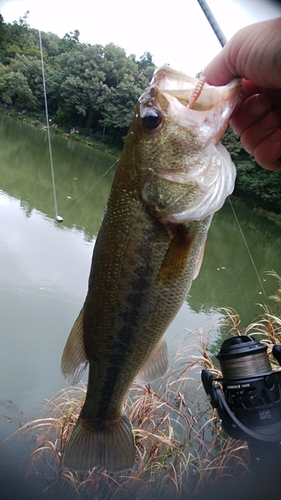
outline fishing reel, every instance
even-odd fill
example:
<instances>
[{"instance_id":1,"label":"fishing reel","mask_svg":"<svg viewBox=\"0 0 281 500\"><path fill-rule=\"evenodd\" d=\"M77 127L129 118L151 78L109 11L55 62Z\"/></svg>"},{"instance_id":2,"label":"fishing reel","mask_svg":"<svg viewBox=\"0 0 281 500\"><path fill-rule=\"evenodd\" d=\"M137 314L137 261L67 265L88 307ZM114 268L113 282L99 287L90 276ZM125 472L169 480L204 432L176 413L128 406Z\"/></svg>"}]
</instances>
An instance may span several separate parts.
<instances>
[{"instance_id":1,"label":"fishing reel","mask_svg":"<svg viewBox=\"0 0 281 500\"><path fill-rule=\"evenodd\" d=\"M203 386L210 399L211 404L217 411L223 429L231 438L247 441L251 457L251 464L254 468L257 464L261 465L270 461L278 461L278 454L281 464L281 370L272 370L267 352L267 346L257 341L253 335L228 338L224 341L219 352L216 357L219 361L222 374L222 378L214 378L212 374L206 370L202 370L202 380ZM273 347L273 355L281 366L281 343Z\"/></svg>"}]
</instances>

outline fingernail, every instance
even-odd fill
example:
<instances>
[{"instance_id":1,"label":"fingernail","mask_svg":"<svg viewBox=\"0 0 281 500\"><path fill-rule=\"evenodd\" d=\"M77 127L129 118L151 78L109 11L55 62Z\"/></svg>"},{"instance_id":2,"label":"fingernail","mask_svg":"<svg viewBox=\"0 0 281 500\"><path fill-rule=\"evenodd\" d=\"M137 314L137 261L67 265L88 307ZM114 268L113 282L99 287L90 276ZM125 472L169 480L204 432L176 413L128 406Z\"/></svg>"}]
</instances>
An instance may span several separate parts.
<instances>
[{"instance_id":1,"label":"fingernail","mask_svg":"<svg viewBox=\"0 0 281 500\"><path fill-rule=\"evenodd\" d=\"M267 112L271 109L271 103L269 99L265 96L261 94L256 94L258 95L254 96L249 106L248 110L251 115L255 116L259 116Z\"/></svg>"},{"instance_id":2,"label":"fingernail","mask_svg":"<svg viewBox=\"0 0 281 500\"><path fill-rule=\"evenodd\" d=\"M243 146L243 148L248 154L253 155L253 150L246 145L247 146Z\"/></svg>"},{"instance_id":3,"label":"fingernail","mask_svg":"<svg viewBox=\"0 0 281 500\"><path fill-rule=\"evenodd\" d=\"M271 134L269 138L270 142L275 143L277 143L281 142L281 129L278 129L274 131L273 134Z\"/></svg>"},{"instance_id":4,"label":"fingernail","mask_svg":"<svg viewBox=\"0 0 281 500\"><path fill-rule=\"evenodd\" d=\"M260 124L261 128L265 129L266 130L274 129L274 128L278 127L279 123L278 123L276 118L273 112L269 112L261 121Z\"/></svg>"},{"instance_id":5,"label":"fingernail","mask_svg":"<svg viewBox=\"0 0 281 500\"><path fill-rule=\"evenodd\" d=\"M253 149L249 147L247 141L246 143L244 139L243 141L243 135L240 139L243 149L249 154L253 154Z\"/></svg>"},{"instance_id":6,"label":"fingernail","mask_svg":"<svg viewBox=\"0 0 281 500\"><path fill-rule=\"evenodd\" d=\"M232 118L229 122L229 124L231 128L235 135L239 136L241 131L236 127L235 122L233 122Z\"/></svg>"}]
</instances>

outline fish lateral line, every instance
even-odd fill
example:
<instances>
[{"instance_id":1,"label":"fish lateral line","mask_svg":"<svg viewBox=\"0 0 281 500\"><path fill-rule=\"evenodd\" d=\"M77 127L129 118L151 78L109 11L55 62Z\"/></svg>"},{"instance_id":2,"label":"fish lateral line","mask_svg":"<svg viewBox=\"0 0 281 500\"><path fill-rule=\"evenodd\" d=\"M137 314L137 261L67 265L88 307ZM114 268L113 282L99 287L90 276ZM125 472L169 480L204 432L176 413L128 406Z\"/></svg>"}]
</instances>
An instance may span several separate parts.
<instances>
[{"instance_id":1,"label":"fish lateral line","mask_svg":"<svg viewBox=\"0 0 281 500\"><path fill-rule=\"evenodd\" d=\"M223 146L217 143L227 125L229 117L237 101L240 85L237 79L228 85L221 88L205 85L204 78L197 79L189 77L168 67L162 67L155 72L150 85L140 97L114 178L105 213L95 246L85 304L72 329L63 354L61 368L69 383L77 383L89 363L88 387L85 401L64 452L63 465L76 470L89 470L100 465L110 473L134 467L136 452L132 424L123 411L125 395L137 374L141 383L147 383L166 369L168 357L164 341L157 344L184 302L194 276L199 269L203 258L202 245L206 238L212 214L219 209L234 187L235 169L229 155ZM150 115L152 121L144 122L145 113L154 109L165 117L159 129L158 116ZM216 141L216 146L211 148L210 141Z\"/></svg>"}]
</instances>

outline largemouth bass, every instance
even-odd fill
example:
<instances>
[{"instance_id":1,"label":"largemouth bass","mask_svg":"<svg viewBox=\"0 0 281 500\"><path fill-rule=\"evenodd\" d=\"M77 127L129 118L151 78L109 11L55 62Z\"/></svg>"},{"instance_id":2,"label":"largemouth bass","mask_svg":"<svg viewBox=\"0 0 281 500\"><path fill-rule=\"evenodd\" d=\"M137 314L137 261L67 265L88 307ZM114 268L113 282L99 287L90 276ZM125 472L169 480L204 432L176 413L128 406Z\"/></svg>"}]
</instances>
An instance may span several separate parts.
<instances>
[{"instance_id":1,"label":"largemouth bass","mask_svg":"<svg viewBox=\"0 0 281 500\"><path fill-rule=\"evenodd\" d=\"M221 207L234 186L235 168L226 150L218 141L225 130L239 93L240 83L237 79L226 86L218 88L202 84L194 97L194 88L198 88L198 81L168 67L161 67L155 72L150 85L139 99L116 173L101 226L95 244L87 294L84 305L73 327L65 347L62 359L62 372L70 383L77 383L89 363L89 378L85 402L65 451L64 466L83 471L100 465L109 471L119 471L133 466L135 459L134 438L130 421L123 413L124 398L136 376L145 383L162 376L167 367L167 353L163 336L185 299L193 279L201 265L204 245L213 213Z\"/></svg>"}]
</instances>

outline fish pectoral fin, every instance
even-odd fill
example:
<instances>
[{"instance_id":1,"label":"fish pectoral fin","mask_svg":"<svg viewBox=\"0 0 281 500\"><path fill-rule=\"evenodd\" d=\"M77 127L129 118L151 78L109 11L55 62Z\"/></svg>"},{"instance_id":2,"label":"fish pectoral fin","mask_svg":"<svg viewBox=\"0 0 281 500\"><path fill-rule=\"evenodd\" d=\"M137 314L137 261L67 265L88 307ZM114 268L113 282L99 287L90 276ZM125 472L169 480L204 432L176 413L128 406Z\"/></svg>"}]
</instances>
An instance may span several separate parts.
<instances>
[{"instance_id":1,"label":"fish pectoral fin","mask_svg":"<svg viewBox=\"0 0 281 500\"><path fill-rule=\"evenodd\" d=\"M170 285L176 280L180 278L186 267L186 263L191 251L195 235L187 231L184 226L179 226L177 232L172 240L170 245L167 251L158 274L157 281L159 285Z\"/></svg>"},{"instance_id":2,"label":"fish pectoral fin","mask_svg":"<svg viewBox=\"0 0 281 500\"><path fill-rule=\"evenodd\" d=\"M131 424L127 417L123 415L116 421L104 425L102 431L89 421L80 417L78 419L65 450L63 462L64 467L79 470L89 470L100 465L110 472L118 472L133 467L135 460L135 448L134 437Z\"/></svg>"},{"instance_id":3,"label":"fish pectoral fin","mask_svg":"<svg viewBox=\"0 0 281 500\"><path fill-rule=\"evenodd\" d=\"M196 279L200 271L204 256L205 247L206 243L206 238L201 248L197 263L195 269L193 277L193 280Z\"/></svg>"},{"instance_id":4,"label":"fish pectoral fin","mask_svg":"<svg viewBox=\"0 0 281 500\"><path fill-rule=\"evenodd\" d=\"M85 351L83 329L84 308L82 308L73 326L69 336L66 343L63 353L61 363L61 370L64 376L70 385L76 384L81 378L87 366L88 362L87 356Z\"/></svg>"},{"instance_id":5,"label":"fish pectoral fin","mask_svg":"<svg viewBox=\"0 0 281 500\"><path fill-rule=\"evenodd\" d=\"M168 354L167 345L165 340L161 339L154 350L149 358L143 366L139 372L136 377L136 382L142 384L146 384L151 382L159 378L165 374L168 368Z\"/></svg>"}]
</instances>

